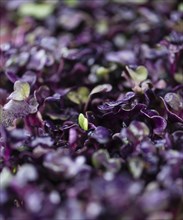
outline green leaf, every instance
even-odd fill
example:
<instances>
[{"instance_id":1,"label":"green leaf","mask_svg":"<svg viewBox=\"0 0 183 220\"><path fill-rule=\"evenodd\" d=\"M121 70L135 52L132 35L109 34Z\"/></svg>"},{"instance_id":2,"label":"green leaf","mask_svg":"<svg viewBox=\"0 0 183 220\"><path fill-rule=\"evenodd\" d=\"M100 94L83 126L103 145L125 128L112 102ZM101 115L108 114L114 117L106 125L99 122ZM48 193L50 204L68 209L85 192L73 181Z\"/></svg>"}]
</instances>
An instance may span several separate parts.
<instances>
[{"instance_id":1,"label":"green leaf","mask_svg":"<svg viewBox=\"0 0 183 220\"><path fill-rule=\"evenodd\" d=\"M4 167L1 172L0 175L0 180L1 180L0 184L0 188L3 189L8 187L11 182L13 178L13 175L12 175L10 170L6 167Z\"/></svg>"},{"instance_id":2,"label":"green leaf","mask_svg":"<svg viewBox=\"0 0 183 220\"><path fill-rule=\"evenodd\" d=\"M15 174L16 174L17 170L17 167L15 165L12 169L12 173Z\"/></svg>"},{"instance_id":3,"label":"green leaf","mask_svg":"<svg viewBox=\"0 0 183 220\"><path fill-rule=\"evenodd\" d=\"M17 146L17 150L20 152L26 151L28 148L27 146L23 145L22 145L18 147Z\"/></svg>"},{"instance_id":4,"label":"green leaf","mask_svg":"<svg viewBox=\"0 0 183 220\"><path fill-rule=\"evenodd\" d=\"M90 92L90 96L97 93L108 92L112 90L112 86L109 84L102 84L104 85L99 85L93 88L94 89Z\"/></svg>"},{"instance_id":5,"label":"green leaf","mask_svg":"<svg viewBox=\"0 0 183 220\"><path fill-rule=\"evenodd\" d=\"M14 92L10 94L11 95L7 98L10 99L17 101L22 101L28 98L30 93L30 87L28 83L19 81L16 81L14 85Z\"/></svg>"},{"instance_id":6,"label":"green leaf","mask_svg":"<svg viewBox=\"0 0 183 220\"><path fill-rule=\"evenodd\" d=\"M77 92L71 91L67 94L67 98L74 103L79 105L80 104L80 100L78 96Z\"/></svg>"},{"instance_id":7,"label":"green leaf","mask_svg":"<svg viewBox=\"0 0 183 220\"><path fill-rule=\"evenodd\" d=\"M88 130L88 119L81 113L80 113L78 118L78 122L81 128L86 131Z\"/></svg>"},{"instance_id":8,"label":"green leaf","mask_svg":"<svg viewBox=\"0 0 183 220\"><path fill-rule=\"evenodd\" d=\"M180 3L178 6L178 10L181 12L183 12L183 3Z\"/></svg>"},{"instance_id":9,"label":"green leaf","mask_svg":"<svg viewBox=\"0 0 183 220\"><path fill-rule=\"evenodd\" d=\"M110 73L110 70L106 68L101 66L101 67L98 68L96 72L97 76L102 77L104 77Z\"/></svg>"},{"instance_id":10,"label":"green leaf","mask_svg":"<svg viewBox=\"0 0 183 220\"><path fill-rule=\"evenodd\" d=\"M145 80L146 80L148 76L148 72L146 68L143 66L138 66L136 70L135 71L131 69L128 67L126 67L127 70L129 74L133 81L134 81L139 84L140 83Z\"/></svg>"},{"instance_id":11,"label":"green leaf","mask_svg":"<svg viewBox=\"0 0 183 220\"><path fill-rule=\"evenodd\" d=\"M87 87L80 87L78 90L78 94L80 98L81 102L86 103L88 99L89 93L89 91Z\"/></svg>"},{"instance_id":12,"label":"green leaf","mask_svg":"<svg viewBox=\"0 0 183 220\"><path fill-rule=\"evenodd\" d=\"M78 5L78 0L64 0L64 2L67 6L74 7Z\"/></svg>"},{"instance_id":13,"label":"green leaf","mask_svg":"<svg viewBox=\"0 0 183 220\"><path fill-rule=\"evenodd\" d=\"M45 18L50 15L53 11L54 10L54 6L53 4L39 3L41 4L35 3L25 3L20 6L19 11L18 11L21 16L31 16L35 18L40 19L40 20Z\"/></svg>"},{"instance_id":14,"label":"green leaf","mask_svg":"<svg viewBox=\"0 0 183 220\"><path fill-rule=\"evenodd\" d=\"M101 34L105 34L108 30L108 24L106 20L102 20L96 23L96 29L97 33Z\"/></svg>"},{"instance_id":15,"label":"green leaf","mask_svg":"<svg viewBox=\"0 0 183 220\"><path fill-rule=\"evenodd\" d=\"M109 154L107 150L99 149L101 150L96 151L92 156L92 162L95 167L98 168L101 166L101 163L106 162L108 161L110 157L109 158Z\"/></svg>"},{"instance_id":16,"label":"green leaf","mask_svg":"<svg viewBox=\"0 0 183 220\"><path fill-rule=\"evenodd\" d=\"M88 101L89 91L87 87L81 87L76 91L72 91L67 94L68 99L73 102L77 104L87 103L86 102Z\"/></svg>"},{"instance_id":17,"label":"green leaf","mask_svg":"<svg viewBox=\"0 0 183 220\"><path fill-rule=\"evenodd\" d=\"M183 83L183 74L181 73L177 73L174 75L174 79L179 83Z\"/></svg>"}]
</instances>

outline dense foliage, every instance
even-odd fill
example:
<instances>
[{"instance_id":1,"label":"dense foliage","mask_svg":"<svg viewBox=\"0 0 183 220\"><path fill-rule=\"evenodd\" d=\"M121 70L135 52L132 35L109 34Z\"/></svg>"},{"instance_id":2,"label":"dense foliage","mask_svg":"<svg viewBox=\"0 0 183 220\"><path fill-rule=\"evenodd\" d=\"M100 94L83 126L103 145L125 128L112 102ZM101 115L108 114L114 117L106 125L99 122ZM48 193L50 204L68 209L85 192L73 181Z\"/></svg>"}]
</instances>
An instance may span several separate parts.
<instances>
[{"instance_id":1,"label":"dense foliage","mask_svg":"<svg viewBox=\"0 0 183 220\"><path fill-rule=\"evenodd\" d=\"M80 0L49 1L19 0L0 0L0 19L1 24L0 39L0 169L0 220L109 220L183 220L183 2L174 0Z\"/></svg>"}]
</instances>

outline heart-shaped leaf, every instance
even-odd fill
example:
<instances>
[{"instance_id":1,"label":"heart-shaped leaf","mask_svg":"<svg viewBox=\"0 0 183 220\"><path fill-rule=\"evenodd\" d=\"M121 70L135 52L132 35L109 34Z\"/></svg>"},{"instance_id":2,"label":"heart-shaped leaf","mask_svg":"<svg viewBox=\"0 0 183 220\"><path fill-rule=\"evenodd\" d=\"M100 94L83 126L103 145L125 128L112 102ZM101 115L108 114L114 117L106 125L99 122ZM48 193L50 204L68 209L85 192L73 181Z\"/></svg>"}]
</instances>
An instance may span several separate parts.
<instances>
[{"instance_id":1,"label":"heart-shaped leaf","mask_svg":"<svg viewBox=\"0 0 183 220\"><path fill-rule=\"evenodd\" d=\"M128 67L126 67L127 70L130 76L134 82L138 84L143 81L147 79L148 73L147 69L143 66L138 66L135 71L131 69Z\"/></svg>"},{"instance_id":2,"label":"heart-shaped leaf","mask_svg":"<svg viewBox=\"0 0 183 220\"><path fill-rule=\"evenodd\" d=\"M10 99L17 101L22 101L28 98L30 93L30 85L26 82L16 81L14 85L14 92L10 94L11 95L7 98Z\"/></svg>"},{"instance_id":3,"label":"heart-shaped leaf","mask_svg":"<svg viewBox=\"0 0 183 220\"><path fill-rule=\"evenodd\" d=\"M79 104L84 103L86 103L88 99L89 91L87 87L81 87L76 91L70 91L67 95L68 99L73 102L79 105Z\"/></svg>"}]
</instances>

